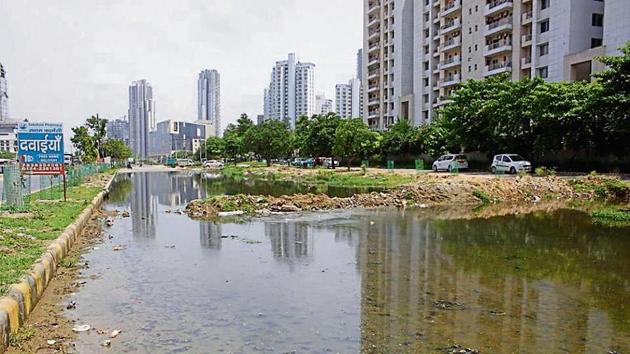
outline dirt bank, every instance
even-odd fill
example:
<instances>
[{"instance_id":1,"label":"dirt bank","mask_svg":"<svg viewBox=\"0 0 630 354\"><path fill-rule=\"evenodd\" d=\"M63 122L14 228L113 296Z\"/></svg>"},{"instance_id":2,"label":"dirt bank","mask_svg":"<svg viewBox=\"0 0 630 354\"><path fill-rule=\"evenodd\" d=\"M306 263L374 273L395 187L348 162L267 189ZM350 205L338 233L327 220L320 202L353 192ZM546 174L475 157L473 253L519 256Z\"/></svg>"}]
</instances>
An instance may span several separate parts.
<instances>
[{"instance_id":1,"label":"dirt bank","mask_svg":"<svg viewBox=\"0 0 630 354\"><path fill-rule=\"evenodd\" d=\"M520 204L528 204L549 201L591 200L600 197L605 198L624 199L628 202L627 186L620 191L608 190L608 185L617 183L617 180L606 177L583 177L579 181L555 177L543 177L519 176L515 178L460 175L442 175L424 174L416 177L414 182L379 193L357 194L348 198L336 198L321 194L300 194L280 197L239 195L235 196L218 196L203 200L192 201L186 208L186 213L193 218L212 218L220 216L222 212L242 212L248 214L265 214L277 212L291 212L342 209L361 207L366 208L389 207L405 208L415 206L458 205L475 205L505 202Z\"/></svg>"},{"instance_id":2,"label":"dirt bank","mask_svg":"<svg viewBox=\"0 0 630 354\"><path fill-rule=\"evenodd\" d=\"M80 278L81 270L89 266L80 257L83 253L101 240L102 219L105 215L99 212L93 215L68 256L64 259L59 267L56 275L49 284L43 296L21 329L19 339L13 340L7 352L16 354L39 353L65 353L74 352L71 343L75 335L72 331L73 324L63 313L67 304L63 303L69 294L77 291L86 282Z\"/></svg>"}]
</instances>

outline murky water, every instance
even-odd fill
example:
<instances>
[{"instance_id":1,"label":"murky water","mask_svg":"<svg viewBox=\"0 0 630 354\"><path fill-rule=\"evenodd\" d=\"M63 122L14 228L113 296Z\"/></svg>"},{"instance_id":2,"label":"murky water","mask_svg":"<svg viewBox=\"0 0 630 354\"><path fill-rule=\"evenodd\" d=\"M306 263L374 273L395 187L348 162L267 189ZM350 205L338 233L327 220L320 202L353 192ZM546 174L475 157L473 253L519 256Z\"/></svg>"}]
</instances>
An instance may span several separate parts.
<instances>
[{"instance_id":1,"label":"murky water","mask_svg":"<svg viewBox=\"0 0 630 354\"><path fill-rule=\"evenodd\" d=\"M83 275L92 279L73 297L78 306L67 315L101 330L123 329L123 333L113 340L112 348L104 349L98 346L107 337L93 332L79 335L76 343L79 353L109 352L122 353L357 353L439 353L453 344L476 348L484 353L630 353L630 229L610 229L592 225L587 215L571 210L484 219L440 220L438 211L359 210L256 219L242 224L217 224L195 221L171 211L183 207L187 201L204 196L209 190L194 177L174 174L136 174L116 184L106 209L129 210L132 217L118 219L108 231L113 237L85 256L91 267ZM121 251L112 251L114 244L126 247Z\"/></svg>"}]
</instances>

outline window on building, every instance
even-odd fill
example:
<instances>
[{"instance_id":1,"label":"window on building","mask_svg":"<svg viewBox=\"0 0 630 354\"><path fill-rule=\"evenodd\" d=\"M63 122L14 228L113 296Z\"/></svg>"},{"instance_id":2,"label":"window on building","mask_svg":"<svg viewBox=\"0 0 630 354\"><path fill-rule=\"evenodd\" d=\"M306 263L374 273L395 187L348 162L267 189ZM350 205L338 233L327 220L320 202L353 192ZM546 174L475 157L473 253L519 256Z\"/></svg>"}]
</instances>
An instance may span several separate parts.
<instances>
[{"instance_id":1,"label":"window on building","mask_svg":"<svg viewBox=\"0 0 630 354\"><path fill-rule=\"evenodd\" d=\"M544 67L538 68L537 71L538 77L543 78L548 78L548 67L546 66Z\"/></svg>"},{"instance_id":2,"label":"window on building","mask_svg":"<svg viewBox=\"0 0 630 354\"><path fill-rule=\"evenodd\" d=\"M592 16L592 26L599 27L603 27L604 14L593 13Z\"/></svg>"},{"instance_id":3,"label":"window on building","mask_svg":"<svg viewBox=\"0 0 630 354\"><path fill-rule=\"evenodd\" d=\"M543 56L547 55L549 51L549 47L548 43L545 43L538 46L538 48L539 56Z\"/></svg>"},{"instance_id":4,"label":"window on building","mask_svg":"<svg viewBox=\"0 0 630 354\"><path fill-rule=\"evenodd\" d=\"M600 38L591 38L591 48L594 48L602 46L602 39Z\"/></svg>"},{"instance_id":5,"label":"window on building","mask_svg":"<svg viewBox=\"0 0 630 354\"><path fill-rule=\"evenodd\" d=\"M544 33L549 31L550 25L549 21L548 19L540 23L540 33Z\"/></svg>"},{"instance_id":6,"label":"window on building","mask_svg":"<svg viewBox=\"0 0 630 354\"><path fill-rule=\"evenodd\" d=\"M543 9L544 9L548 8L550 4L550 0L541 0L541 1L540 5L541 4L540 8Z\"/></svg>"},{"instance_id":7,"label":"window on building","mask_svg":"<svg viewBox=\"0 0 630 354\"><path fill-rule=\"evenodd\" d=\"M478 46L476 43L474 47L476 52L477 50L478 52Z\"/></svg>"},{"instance_id":8,"label":"window on building","mask_svg":"<svg viewBox=\"0 0 630 354\"><path fill-rule=\"evenodd\" d=\"M430 62L426 61L424 63L424 68L425 72L427 70L429 70L429 63Z\"/></svg>"}]
</instances>

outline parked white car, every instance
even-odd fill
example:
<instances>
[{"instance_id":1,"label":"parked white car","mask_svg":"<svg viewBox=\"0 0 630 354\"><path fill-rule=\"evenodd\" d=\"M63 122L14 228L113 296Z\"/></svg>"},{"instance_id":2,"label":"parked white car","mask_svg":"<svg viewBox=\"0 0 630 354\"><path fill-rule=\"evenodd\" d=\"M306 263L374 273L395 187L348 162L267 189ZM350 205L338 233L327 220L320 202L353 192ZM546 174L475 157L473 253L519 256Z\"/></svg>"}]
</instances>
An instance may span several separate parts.
<instances>
[{"instance_id":1,"label":"parked white car","mask_svg":"<svg viewBox=\"0 0 630 354\"><path fill-rule=\"evenodd\" d=\"M468 169L468 162L466 156L461 154L447 154L440 157L435 161L433 163L432 167L433 171L437 172L441 170L448 171L459 170L463 170Z\"/></svg>"},{"instance_id":2,"label":"parked white car","mask_svg":"<svg viewBox=\"0 0 630 354\"><path fill-rule=\"evenodd\" d=\"M206 168L222 168L224 167L224 163L220 161L214 160L207 160L203 163L203 167Z\"/></svg>"},{"instance_id":3,"label":"parked white car","mask_svg":"<svg viewBox=\"0 0 630 354\"><path fill-rule=\"evenodd\" d=\"M333 160L331 158L327 158L323 160L323 166L327 168L332 168L332 164ZM340 167L340 165L339 161L335 160L334 161L334 166L336 167Z\"/></svg>"},{"instance_id":4,"label":"parked white car","mask_svg":"<svg viewBox=\"0 0 630 354\"><path fill-rule=\"evenodd\" d=\"M506 172L511 174L515 174L522 171L527 172L531 172L531 163L519 155L515 154L502 154L500 155L495 155L492 162L491 169L492 173L502 172Z\"/></svg>"},{"instance_id":5,"label":"parked white car","mask_svg":"<svg viewBox=\"0 0 630 354\"><path fill-rule=\"evenodd\" d=\"M193 166L194 163L193 163L192 159L177 159L176 162L178 167L184 167Z\"/></svg>"}]
</instances>

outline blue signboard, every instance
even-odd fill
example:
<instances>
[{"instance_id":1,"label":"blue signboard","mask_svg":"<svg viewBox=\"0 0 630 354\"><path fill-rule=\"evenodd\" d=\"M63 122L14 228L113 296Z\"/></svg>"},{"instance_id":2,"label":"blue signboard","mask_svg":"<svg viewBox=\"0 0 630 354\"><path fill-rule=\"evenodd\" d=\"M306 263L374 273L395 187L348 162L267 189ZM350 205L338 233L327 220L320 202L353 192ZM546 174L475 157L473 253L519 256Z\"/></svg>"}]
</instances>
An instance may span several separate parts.
<instances>
[{"instance_id":1,"label":"blue signboard","mask_svg":"<svg viewBox=\"0 0 630 354\"><path fill-rule=\"evenodd\" d=\"M64 164L64 151L63 128L61 123L40 123L22 122L18 124L17 134L18 146L18 158L20 163L25 164Z\"/></svg>"}]
</instances>

